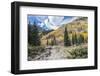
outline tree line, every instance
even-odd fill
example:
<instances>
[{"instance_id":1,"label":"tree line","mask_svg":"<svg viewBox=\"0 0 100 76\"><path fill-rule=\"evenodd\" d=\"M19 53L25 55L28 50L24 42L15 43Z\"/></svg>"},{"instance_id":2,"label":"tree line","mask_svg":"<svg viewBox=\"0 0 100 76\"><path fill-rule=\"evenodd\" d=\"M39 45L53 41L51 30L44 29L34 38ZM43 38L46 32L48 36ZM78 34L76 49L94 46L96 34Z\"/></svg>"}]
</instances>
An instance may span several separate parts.
<instances>
[{"instance_id":1,"label":"tree line","mask_svg":"<svg viewBox=\"0 0 100 76\"><path fill-rule=\"evenodd\" d=\"M77 35L75 31L74 34L72 32L72 40L70 40L69 35L67 29L67 27L65 27L64 36L64 45L67 46L75 45L79 45L83 43L88 42L83 38L85 37L81 34Z\"/></svg>"},{"instance_id":2,"label":"tree line","mask_svg":"<svg viewBox=\"0 0 100 76\"><path fill-rule=\"evenodd\" d=\"M28 26L28 43L31 45L35 46L39 46L41 43L39 33L38 29L35 23L32 25L29 23Z\"/></svg>"},{"instance_id":3,"label":"tree line","mask_svg":"<svg viewBox=\"0 0 100 76\"><path fill-rule=\"evenodd\" d=\"M29 23L28 26L28 43L31 45L36 46L40 46L41 44L41 42L38 28L35 23L32 25ZM72 32L72 37L70 40L69 34L67 28L68 27L65 27L64 34L64 46L67 46L78 45L85 42L84 37L84 36L80 34L78 37L75 31L74 34ZM47 37L46 41L47 39L46 45L52 45L50 46L57 45L57 41L55 36L52 36L51 39L51 43L49 43L49 39Z\"/></svg>"}]
</instances>

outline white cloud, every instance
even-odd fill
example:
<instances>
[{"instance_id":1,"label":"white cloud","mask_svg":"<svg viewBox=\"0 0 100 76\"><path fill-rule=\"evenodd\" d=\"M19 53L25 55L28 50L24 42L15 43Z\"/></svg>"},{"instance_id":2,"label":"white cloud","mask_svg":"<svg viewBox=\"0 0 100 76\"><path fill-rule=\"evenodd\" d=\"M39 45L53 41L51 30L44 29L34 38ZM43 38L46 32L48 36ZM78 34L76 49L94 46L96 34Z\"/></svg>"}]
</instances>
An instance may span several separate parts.
<instances>
[{"instance_id":1,"label":"white cloud","mask_svg":"<svg viewBox=\"0 0 100 76\"><path fill-rule=\"evenodd\" d=\"M38 23L39 26L44 28L44 26L49 29L54 29L55 30L61 26L61 25L69 23L78 18L79 17L75 17L69 18L64 19L64 16L47 16L49 17L45 16L36 16L36 19L42 23Z\"/></svg>"},{"instance_id":2,"label":"white cloud","mask_svg":"<svg viewBox=\"0 0 100 76\"><path fill-rule=\"evenodd\" d=\"M50 29L54 29L55 30L61 26L61 25L69 23L78 18L79 17L75 17L69 18L64 19L64 16L48 16L48 19L45 20L45 24L47 28L48 27Z\"/></svg>"},{"instance_id":3,"label":"white cloud","mask_svg":"<svg viewBox=\"0 0 100 76\"><path fill-rule=\"evenodd\" d=\"M44 23L38 23L39 26L42 27L44 26Z\"/></svg>"},{"instance_id":4,"label":"white cloud","mask_svg":"<svg viewBox=\"0 0 100 76\"><path fill-rule=\"evenodd\" d=\"M67 19L64 19L66 20L62 21L61 25L64 24L71 23L69 22L75 21L73 20L80 18L78 17L72 17L74 18L69 19L71 18Z\"/></svg>"},{"instance_id":5,"label":"white cloud","mask_svg":"<svg viewBox=\"0 0 100 76\"><path fill-rule=\"evenodd\" d=\"M50 29L54 29L54 30L58 28L58 27L51 24L47 18L44 22L47 28L48 27Z\"/></svg>"},{"instance_id":6,"label":"white cloud","mask_svg":"<svg viewBox=\"0 0 100 76\"><path fill-rule=\"evenodd\" d=\"M57 26L61 23L64 18L64 16L48 16L49 21L52 25Z\"/></svg>"},{"instance_id":7,"label":"white cloud","mask_svg":"<svg viewBox=\"0 0 100 76\"><path fill-rule=\"evenodd\" d=\"M46 16L36 16L36 19L41 22L42 22L48 17Z\"/></svg>"}]
</instances>

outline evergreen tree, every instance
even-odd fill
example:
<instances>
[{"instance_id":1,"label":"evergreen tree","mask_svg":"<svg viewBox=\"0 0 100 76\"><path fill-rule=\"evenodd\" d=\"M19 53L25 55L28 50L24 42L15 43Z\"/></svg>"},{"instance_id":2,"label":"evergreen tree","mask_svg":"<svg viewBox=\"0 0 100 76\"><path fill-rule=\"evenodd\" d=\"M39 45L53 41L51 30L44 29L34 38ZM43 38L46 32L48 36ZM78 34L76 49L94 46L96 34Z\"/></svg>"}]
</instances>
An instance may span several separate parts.
<instances>
[{"instance_id":1,"label":"evergreen tree","mask_svg":"<svg viewBox=\"0 0 100 76\"><path fill-rule=\"evenodd\" d=\"M75 32L75 43L76 45L78 41L77 40L77 34Z\"/></svg>"},{"instance_id":2,"label":"evergreen tree","mask_svg":"<svg viewBox=\"0 0 100 76\"><path fill-rule=\"evenodd\" d=\"M54 35L53 40L55 46L56 44L56 37Z\"/></svg>"},{"instance_id":3,"label":"evergreen tree","mask_svg":"<svg viewBox=\"0 0 100 76\"><path fill-rule=\"evenodd\" d=\"M32 32L31 34L32 30L32 27L30 26L32 26L29 21L28 26L28 43L31 44L32 38Z\"/></svg>"},{"instance_id":4,"label":"evergreen tree","mask_svg":"<svg viewBox=\"0 0 100 76\"><path fill-rule=\"evenodd\" d=\"M74 45L78 43L77 34L75 33L73 34L72 35L72 44Z\"/></svg>"},{"instance_id":5,"label":"evergreen tree","mask_svg":"<svg viewBox=\"0 0 100 76\"><path fill-rule=\"evenodd\" d=\"M33 24L29 30L30 31L29 34L30 35L29 38L29 43L34 46L39 46L40 45L40 41L39 32L37 27L35 23L34 22L34 26Z\"/></svg>"},{"instance_id":6,"label":"evergreen tree","mask_svg":"<svg viewBox=\"0 0 100 76\"><path fill-rule=\"evenodd\" d=\"M83 43L81 41L80 35L77 40L78 40L78 44L79 44Z\"/></svg>"},{"instance_id":7,"label":"evergreen tree","mask_svg":"<svg viewBox=\"0 0 100 76\"><path fill-rule=\"evenodd\" d=\"M53 39L51 39L51 40L51 44L53 47L54 43Z\"/></svg>"},{"instance_id":8,"label":"evergreen tree","mask_svg":"<svg viewBox=\"0 0 100 76\"><path fill-rule=\"evenodd\" d=\"M83 35L79 35L78 40L78 44L84 43L84 36Z\"/></svg>"},{"instance_id":9,"label":"evergreen tree","mask_svg":"<svg viewBox=\"0 0 100 76\"><path fill-rule=\"evenodd\" d=\"M72 43L74 46L75 42L75 36L72 32Z\"/></svg>"},{"instance_id":10,"label":"evergreen tree","mask_svg":"<svg viewBox=\"0 0 100 76\"><path fill-rule=\"evenodd\" d=\"M84 43L84 36L82 35L80 35L80 42L83 43Z\"/></svg>"},{"instance_id":11,"label":"evergreen tree","mask_svg":"<svg viewBox=\"0 0 100 76\"><path fill-rule=\"evenodd\" d=\"M47 45L49 45L49 42L47 37Z\"/></svg>"},{"instance_id":12,"label":"evergreen tree","mask_svg":"<svg viewBox=\"0 0 100 76\"><path fill-rule=\"evenodd\" d=\"M66 46L70 46L71 44L68 34L67 27L65 27L64 36L64 45Z\"/></svg>"}]
</instances>

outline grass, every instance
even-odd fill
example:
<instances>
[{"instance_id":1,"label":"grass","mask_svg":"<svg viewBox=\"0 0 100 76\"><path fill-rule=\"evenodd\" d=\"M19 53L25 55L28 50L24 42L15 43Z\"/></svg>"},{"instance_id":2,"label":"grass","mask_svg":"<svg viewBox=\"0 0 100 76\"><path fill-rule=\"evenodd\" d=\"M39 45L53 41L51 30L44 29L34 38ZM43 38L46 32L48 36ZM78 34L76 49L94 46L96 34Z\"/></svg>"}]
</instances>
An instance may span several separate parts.
<instances>
[{"instance_id":1,"label":"grass","mask_svg":"<svg viewBox=\"0 0 100 76\"><path fill-rule=\"evenodd\" d=\"M41 60L41 55L43 55L43 59L42 60L48 59L49 60L48 57L49 57L51 57L53 61L53 59L59 59L57 58L62 59L83 59L88 58L88 51L87 44L80 44L82 45L68 46L70 47L58 46L30 46L29 44L28 49L28 61L35 60L40 60L36 58L39 57L40 57ZM50 52L52 54L48 55L49 56L47 57L45 56L49 53L46 52Z\"/></svg>"},{"instance_id":2,"label":"grass","mask_svg":"<svg viewBox=\"0 0 100 76\"><path fill-rule=\"evenodd\" d=\"M88 52L87 47L83 48L84 47L78 47L80 48L71 49L73 50L69 51L68 50L69 56L66 57L69 59L78 59L87 58L88 56Z\"/></svg>"},{"instance_id":3,"label":"grass","mask_svg":"<svg viewBox=\"0 0 100 76\"><path fill-rule=\"evenodd\" d=\"M36 57L36 56L41 54L41 53L45 52L45 47L43 46L30 46L32 47L28 47L28 57L31 57L32 59Z\"/></svg>"}]
</instances>

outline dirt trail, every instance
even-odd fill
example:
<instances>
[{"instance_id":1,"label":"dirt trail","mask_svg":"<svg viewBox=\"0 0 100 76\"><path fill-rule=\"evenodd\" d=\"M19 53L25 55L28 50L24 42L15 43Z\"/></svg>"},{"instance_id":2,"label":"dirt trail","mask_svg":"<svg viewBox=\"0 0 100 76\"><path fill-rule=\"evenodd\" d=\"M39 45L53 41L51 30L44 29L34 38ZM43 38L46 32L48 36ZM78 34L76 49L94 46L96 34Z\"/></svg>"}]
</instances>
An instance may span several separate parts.
<instances>
[{"instance_id":1,"label":"dirt trail","mask_svg":"<svg viewBox=\"0 0 100 76\"><path fill-rule=\"evenodd\" d=\"M34 60L54 60L57 59L55 60L59 59L63 59L67 57L67 56L64 51L65 50L60 47L52 46L53 47L48 47L46 48L46 52L45 52L38 56L33 59Z\"/></svg>"},{"instance_id":2,"label":"dirt trail","mask_svg":"<svg viewBox=\"0 0 100 76\"><path fill-rule=\"evenodd\" d=\"M67 51L71 51L73 49L79 48L81 46L72 46L68 47L58 46L47 46L44 53L42 53L39 55L37 55L33 60L32 58L33 62L35 60L52 60L63 59L67 59L68 55L69 57L69 52ZM82 47L87 47L87 45L82 45Z\"/></svg>"}]
</instances>

